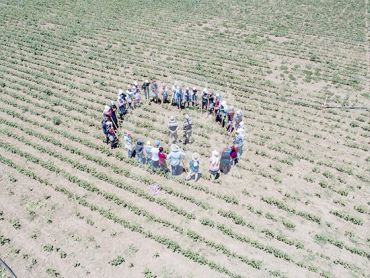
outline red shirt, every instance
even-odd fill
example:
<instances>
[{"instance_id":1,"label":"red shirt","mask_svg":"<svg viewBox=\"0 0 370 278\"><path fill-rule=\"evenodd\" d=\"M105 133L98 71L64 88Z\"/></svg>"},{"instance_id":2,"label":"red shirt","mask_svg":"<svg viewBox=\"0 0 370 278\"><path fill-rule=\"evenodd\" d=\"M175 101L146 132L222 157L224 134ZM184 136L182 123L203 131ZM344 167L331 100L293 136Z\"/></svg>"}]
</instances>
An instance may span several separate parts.
<instances>
[{"instance_id":1,"label":"red shirt","mask_svg":"<svg viewBox=\"0 0 370 278\"><path fill-rule=\"evenodd\" d=\"M159 158L159 163L160 165L164 165L166 158L166 154L162 152L159 152L158 156Z\"/></svg>"}]
</instances>

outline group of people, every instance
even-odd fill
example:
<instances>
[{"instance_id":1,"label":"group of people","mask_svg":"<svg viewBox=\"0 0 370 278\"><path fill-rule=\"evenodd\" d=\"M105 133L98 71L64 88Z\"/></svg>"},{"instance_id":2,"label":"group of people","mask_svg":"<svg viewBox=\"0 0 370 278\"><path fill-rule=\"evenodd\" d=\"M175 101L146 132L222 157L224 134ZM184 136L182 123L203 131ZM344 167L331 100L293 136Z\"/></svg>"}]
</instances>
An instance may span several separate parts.
<instances>
[{"instance_id":1,"label":"group of people","mask_svg":"<svg viewBox=\"0 0 370 278\"><path fill-rule=\"evenodd\" d=\"M131 135L129 131L124 131L123 142L129 158L135 158L140 163L149 165L152 169L164 172L170 171L172 175L178 175L184 171L188 173L186 179L189 180L193 178L198 181L200 170L199 163L200 155L196 152L192 154L192 158L188 163L188 168L185 167L184 160L185 157L177 142L188 144L192 143L192 130L193 126L191 117L186 113L183 122L183 140L178 140L178 134L179 126L175 118L171 116L168 123L168 143L170 147L170 152L166 154L160 140L155 140L153 146L149 140L144 145L144 140L139 139L134 143ZM211 157L209 161L209 171L211 179L216 179L221 173L228 173L232 165L236 164L242 155L245 135L244 131L243 116L240 110L235 113L234 108L229 106L221 98L219 94L214 94L206 88L202 92L200 109L205 111L214 116L215 121L225 128L230 136L235 134L232 145L224 148L221 153L216 150L212 151ZM123 119L130 108L132 110L142 105L140 89L136 81L129 85L125 93L122 89L118 89L117 100L112 102L104 108L102 120L102 129L106 139L106 144L112 149L117 147L119 139L117 135L117 130L119 126L118 118ZM145 99L150 103L171 103L179 109L198 105L197 91L196 87L183 89L176 81L172 88L172 97L170 101L167 86L163 83L160 89L156 80L151 81L145 80L141 87L144 93ZM168 168L167 162L171 168Z\"/></svg>"}]
</instances>

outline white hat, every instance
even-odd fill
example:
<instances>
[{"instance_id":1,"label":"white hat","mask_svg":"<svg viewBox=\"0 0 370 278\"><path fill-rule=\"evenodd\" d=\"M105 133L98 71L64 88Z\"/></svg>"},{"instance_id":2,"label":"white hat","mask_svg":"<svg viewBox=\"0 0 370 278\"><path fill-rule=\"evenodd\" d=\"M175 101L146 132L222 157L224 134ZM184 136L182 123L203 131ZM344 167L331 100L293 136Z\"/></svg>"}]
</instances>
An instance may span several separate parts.
<instances>
[{"instance_id":1,"label":"white hat","mask_svg":"<svg viewBox=\"0 0 370 278\"><path fill-rule=\"evenodd\" d=\"M138 85L137 81L134 81L133 85L134 84L136 87Z\"/></svg>"},{"instance_id":2,"label":"white hat","mask_svg":"<svg viewBox=\"0 0 370 278\"><path fill-rule=\"evenodd\" d=\"M239 109L236 113L236 114L241 115L242 115L241 109L240 111Z\"/></svg>"},{"instance_id":3,"label":"white hat","mask_svg":"<svg viewBox=\"0 0 370 278\"><path fill-rule=\"evenodd\" d=\"M221 104L221 105L225 107L226 105L226 101L222 101Z\"/></svg>"},{"instance_id":4,"label":"white hat","mask_svg":"<svg viewBox=\"0 0 370 278\"><path fill-rule=\"evenodd\" d=\"M148 78L147 80L146 78L145 83L149 83Z\"/></svg>"},{"instance_id":5,"label":"white hat","mask_svg":"<svg viewBox=\"0 0 370 278\"><path fill-rule=\"evenodd\" d=\"M199 154L195 152L192 154L192 159L196 161L200 160L199 159Z\"/></svg>"},{"instance_id":6,"label":"white hat","mask_svg":"<svg viewBox=\"0 0 370 278\"><path fill-rule=\"evenodd\" d=\"M123 90L121 89L118 90L118 95L123 94Z\"/></svg>"},{"instance_id":7,"label":"white hat","mask_svg":"<svg viewBox=\"0 0 370 278\"><path fill-rule=\"evenodd\" d=\"M180 149L178 145L174 144L172 144L171 147L171 151L174 152L178 152Z\"/></svg>"},{"instance_id":8,"label":"white hat","mask_svg":"<svg viewBox=\"0 0 370 278\"><path fill-rule=\"evenodd\" d=\"M217 150L213 150L215 151L212 151L212 157L219 158L220 155L218 151Z\"/></svg>"},{"instance_id":9,"label":"white hat","mask_svg":"<svg viewBox=\"0 0 370 278\"><path fill-rule=\"evenodd\" d=\"M184 117L186 118L184 119L189 119L191 117L187 114L186 113Z\"/></svg>"},{"instance_id":10,"label":"white hat","mask_svg":"<svg viewBox=\"0 0 370 278\"><path fill-rule=\"evenodd\" d=\"M108 121L106 123L107 126L112 126L112 122Z\"/></svg>"},{"instance_id":11,"label":"white hat","mask_svg":"<svg viewBox=\"0 0 370 278\"><path fill-rule=\"evenodd\" d=\"M175 122L176 122L176 121L174 116L170 116L170 118L169 122L172 122L170 123Z\"/></svg>"}]
</instances>

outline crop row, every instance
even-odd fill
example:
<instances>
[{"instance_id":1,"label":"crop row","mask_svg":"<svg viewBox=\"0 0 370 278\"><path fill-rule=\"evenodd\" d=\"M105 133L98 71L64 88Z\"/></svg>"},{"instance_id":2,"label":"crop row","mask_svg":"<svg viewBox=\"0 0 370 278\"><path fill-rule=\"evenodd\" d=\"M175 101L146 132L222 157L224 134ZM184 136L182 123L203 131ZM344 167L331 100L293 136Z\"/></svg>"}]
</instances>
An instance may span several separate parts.
<instances>
[{"instance_id":1,"label":"crop row","mask_svg":"<svg viewBox=\"0 0 370 278\"><path fill-rule=\"evenodd\" d=\"M111 211L97 206L87 202L85 199L70 192L66 188L58 186L54 186L46 180L38 176L30 170L26 168L20 166L14 163L10 160L1 155L0 156L0 161L4 164L33 179L46 186L51 186L55 190L62 193L66 195L70 200L75 201L79 204L90 209L91 211L99 213L102 216L112 221L121 225L127 229L141 234L147 238L152 239L170 249L171 251L179 253L193 261L203 265L206 265L212 269L225 274L231 277L243 277L233 273L224 267L220 266L197 253L188 249L184 249L175 241L165 237L158 235L156 235L149 231L145 231L143 227L137 224L133 224L128 221L121 218L116 215Z\"/></svg>"}]
</instances>

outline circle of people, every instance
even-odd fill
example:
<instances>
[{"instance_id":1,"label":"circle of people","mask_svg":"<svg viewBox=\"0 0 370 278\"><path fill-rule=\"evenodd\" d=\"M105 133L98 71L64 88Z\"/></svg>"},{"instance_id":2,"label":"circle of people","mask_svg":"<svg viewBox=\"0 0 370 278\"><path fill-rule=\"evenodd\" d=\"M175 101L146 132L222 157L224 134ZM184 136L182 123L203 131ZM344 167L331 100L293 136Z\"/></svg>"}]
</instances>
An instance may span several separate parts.
<instances>
[{"instance_id":1,"label":"circle of people","mask_svg":"<svg viewBox=\"0 0 370 278\"><path fill-rule=\"evenodd\" d=\"M125 129L123 138L124 148L126 149L128 158L135 158L140 163L148 165L154 170L158 170L167 173L169 170L167 164L168 160L172 175L177 176L183 172L187 172L186 180L194 179L196 182L200 176L199 154L194 152L191 159L188 163L188 170L185 166L184 161L185 156L178 144L178 134L179 126L175 118L171 116L168 123L168 132L170 149L170 153L166 155L159 139L155 140L153 146L149 140L145 145L143 139L138 139L134 144L131 133ZM225 174L229 172L232 165L235 165L242 156L245 136L244 131L243 116L240 110L235 112L233 107L226 104L219 94L215 94L205 87L201 94L201 110L213 115L215 120L225 129L229 135L234 137L232 145L224 148L221 153L217 150L213 150L209 161L209 172L211 180L215 180L220 176L220 172ZM117 100L112 102L104 107L102 122L102 129L106 139L106 144L112 149L117 148L119 140L116 132L119 127L118 116L122 121L129 110L134 110L142 105L141 90L136 81L131 84L129 84L126 91L118 89ZM155 79L151 82L145 80L141 87L144 93L145 101L152 103L173 105L181 110L190 107L198 106L198 91L196 87L183 89L182 86L175 81L172 87L172 96L170 100L167 84L163 83L160 87ZM183 144L192 144L192 132L193 126L191 117L185 113L183 124Z\"/></svg>"}]
</instances>

